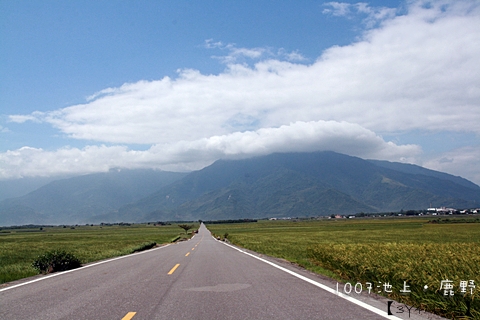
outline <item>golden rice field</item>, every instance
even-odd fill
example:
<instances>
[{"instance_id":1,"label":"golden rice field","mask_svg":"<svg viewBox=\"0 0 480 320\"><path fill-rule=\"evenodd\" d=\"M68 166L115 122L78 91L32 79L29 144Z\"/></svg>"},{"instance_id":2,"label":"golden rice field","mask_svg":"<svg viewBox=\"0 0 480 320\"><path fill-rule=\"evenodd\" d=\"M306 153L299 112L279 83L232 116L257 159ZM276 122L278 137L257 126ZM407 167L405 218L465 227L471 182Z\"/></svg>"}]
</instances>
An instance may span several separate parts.
<instances>
[{"instance_id":1,"label":"golden rice field","mask_svg":"<svg viewBox=\"0 0 480 320\"><path fill-rule=\"evenodd\" d=\"M428 223L429 218L417 218L398 219L342 219L302 221L260 221L256 223L213 225L206 226L216 235L223 236L228 232L228 239L236 245L265 254L282 258L301 265L308 269L352 284L361 283L364 289L369 282L373 288L380 284L384 295L403 303L453 319L480 319L480 223ZM411 292L400 293L404 289Z\"/></svg>"}]
</instances>

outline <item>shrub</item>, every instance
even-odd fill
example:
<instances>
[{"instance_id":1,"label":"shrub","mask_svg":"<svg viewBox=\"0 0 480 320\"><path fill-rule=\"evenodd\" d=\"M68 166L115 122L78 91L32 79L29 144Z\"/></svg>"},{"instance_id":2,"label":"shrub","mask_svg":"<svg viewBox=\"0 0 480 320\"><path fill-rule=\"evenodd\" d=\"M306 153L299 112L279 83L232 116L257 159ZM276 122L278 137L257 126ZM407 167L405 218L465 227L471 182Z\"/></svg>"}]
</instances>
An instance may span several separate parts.
<instances>
[{"instance_id":1,"label":"shrub","mask_svg":"<svg viewBox=\"0 0 480 320\"><path fill-rule=\"evenodd\" d=\"M33 262L31 266L41 273L49 273L59 271L63 271L72 269L80 267L81 263L79 259L72 254L67 252L63 250L54 250L38 256Z\"/></svg>"}]
</instances>

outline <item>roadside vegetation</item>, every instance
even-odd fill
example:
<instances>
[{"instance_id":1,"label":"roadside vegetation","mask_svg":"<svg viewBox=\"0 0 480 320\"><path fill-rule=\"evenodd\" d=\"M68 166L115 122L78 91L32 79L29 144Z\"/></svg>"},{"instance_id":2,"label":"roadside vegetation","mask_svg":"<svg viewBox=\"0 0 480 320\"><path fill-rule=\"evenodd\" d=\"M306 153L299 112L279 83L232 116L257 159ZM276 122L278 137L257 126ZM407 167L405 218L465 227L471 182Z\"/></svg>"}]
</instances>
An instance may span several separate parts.
<instances>
[{"instance_id":1,"label":"roadside vegetation","mask_svg":"<svg viewBox=\"0 0 480 320\"><path fill-rule=\"evenodd\" d=\"M349 282L353 288L358 283L362 284L363 292L371 283L372 291L376 293L379 285L382 294L400 302L453 319L480 319L480 224L464 221L453 223L429 223L429 218L418 217L398 219L389 218L377 219L334 219L295 221L260 221L256 223L207 225L213 234L222 238L227 234L229 242L254 251L288 260L315 272L329 276L339 281L340 291L344 291L345 283ZM445 290L447 284L453 285L453 291ZM444 282L442 287L442 280L448 280L452 282ZM402 293L404 289L411 292ZM385 287L386 283L392 287Z\"/></svg>"},{"instance_id":2,"label":"roadside vegetation","mask_svg":"<svg viewBox=\"0 0 480 320\"><path fill-rule=\"evenodd\" d=\"M137 252L151 248L158 244L169 243L174 239L178 240L189 236L175 224L171 225L151 224L123 224L121 225L110 225L94 226L90 225L78 226L65 226L25 228L5 228L0 230L0 284L11 281L35 275L39 273L48 271L48 265L46 271L41 269L47 261L54 261L59 257L51 252L66 253L73 255L64 255L70 262L74 257L84 264L96 261ZM198 223L193 227L198 229ZM35 266L34 262L38 262Z\"/></svg>"},{"instance_id":3,"label":"roadside vegetation","mask_svg":"<svg viewBox=\"0 0 480 320\"><path fill-rule=\"evenodd\" d=\"M39 272L44 274L53 272L70 270L77 268L81 266L81 261L76 257L72 254L63 250L53 250L38 256L33 262L31 266Z\"/></svg>"}]
</instances>

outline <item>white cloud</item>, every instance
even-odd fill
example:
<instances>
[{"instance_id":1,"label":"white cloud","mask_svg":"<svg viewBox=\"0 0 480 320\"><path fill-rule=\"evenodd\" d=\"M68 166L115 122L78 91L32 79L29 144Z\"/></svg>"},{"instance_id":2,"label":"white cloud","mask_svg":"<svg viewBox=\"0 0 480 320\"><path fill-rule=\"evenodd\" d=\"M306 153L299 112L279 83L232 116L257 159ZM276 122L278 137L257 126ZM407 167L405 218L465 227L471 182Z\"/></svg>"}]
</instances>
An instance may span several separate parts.
<instances>
[{"instance_id":1,"label":"white cloud","mask_svg":"<svg viewBox=\"0 0 480 320\"><path fill-rule=\"evenodd\" d=\"M409 2L406 14L395 16L393 9L371 7L363 3L349 5L339 2L329 3L329 13L337 15L366 14L365 23L370 27L359 41L347 46L329 48L312 64L295 63L306 60L300 53L268 48L239 48L235 45L207 40L204 47L226 53L218 57L227 65L225 71L216 75L206 75L192 69L180 70L177 79L166 77L160 80L128 83L116 88L107 88L87 98L86 103L48 112L37 112L27 115L10 115L10 121L21 123L28 121L42 121L50 124L71 138L118 144L154 144L148 151L134 151L124 147L89 146L84 149L62 149L52 152L36 149L9 151L1 155L3 177L24 172L47 172L56 166L43 168L42 161L55 163L64 156L65 161L58 165L58 170L102 170L114 166L150 166L162 168L198 168L200 164L207 164L220 157L237 157L284 150L286 144L291 152L296 147L302 150L332 150L365 157L398 160L401 156L413 159L420 152L418 146L399 146L382 140L379 135L413 130L435 132L445 130L480 134L480 30L480 3L469 1L435 1L426 6L424 1ZM478 165L471 169L470 175L477 178L479 170ZM452 167L442 166L450 170L462 163L452 160ZM428 165L441 167L439 160ZM17 160L19 168L12 165Z\"/></svg>"},{"instance_id":2,"label":"white cloud","mask_svg":"<svg viewBox=\"0 0 480 320\"><path fill-rule=\"evenodd\" d=\"M10 116L11 121L35 119L47 122L73 138L118 143L138 143L142 144L165 143L178 140L191 140L230 133L229 124L236 115L242 114L255 120L256 128L280 126L291 122L324 120L347 121L380 133L416 129L433 131L445 128L454 131L480 132L480 68L480 5L466 8L461 5L452 5L443 11L435 6L429 9L413 5L408 14L385 21L381 27L367 31L363 40L348 46L329 48L314 64L306 65L272 59L260 61L252 67L241 64L230 64L224 72L217 75L204 75L195 70L182 70L177 79L165 78L155 81L142 81L104 90L93 97L89 102L50 112ZM259 49L237 49L232 51L245 56L255 56L261 54Z\"/></svg>"},{"instance_id":3,"label":"white cloud","mask_svg":"<svg viewBox=\"0 0 480 320\"><path fill-rule=\"evenodd\" d=\"M297 51L289 52L283 48L281 48L275 51L271 48L264 47L254 48L238 48L234 43L226 44L219 42L214 42L212 38L205 41L205 48L210 49L219 49L228 54L219 56L215 55L211 57L219 60L226 65L230 65L238 63L244 64L248 64L247 62L265 59L284 59L288 61L293 61L302 62L307 60L302 54Z\"/></svg>"},{"instance_id":4,"label":"white cloud","mask_svg":"<svg viewBox=\"0 0 480 320\"><path fill-rule=\"evenodd\" d=\"M391 142L386 142L373 132L358 125L345 122L328 121L304 122L300 121L276 128L262 128L256 131L237 132L226 135L218 136L192 141L182 141L169 146L159 145L151 148L155 150L166 148L167 153L176 155L192 152L196 153L198 157L204 159L209 158L213 160L217 158L239 158L270 154L274 152L305 152L327 150L363 157L400 160L402 157L418 155L421 151L417 145L405 145L399 146Z\"/></svg>"},{"instance_id":5,"label":"white cloud","mask_svg":"<svg viewBox=\"0 0 480 320\"><path fill-rule=\"evenodd\" d=\"M37 122L41 122L43 117L44 113L36 111L29 115L10 115L9 117L9 121L17 123L23 123L28 121Z\"/></svg>"},{"instance_id":6,"label":"white cloud","mask_svg":"<svg viewBox=\"0 0 480 320\"><path fill-rule=\"evenodd\" d=\"M220 41L214 43L213 39L209 39L205 41L205 48L210 49L219 49L227 52L227 55L217 56L212 56L213 58L218 59L223 63L227 64L231 64L236 63L243 60L243 58L252 59L258 59L262 58L265 54L270 55L273 53L267 48L238 48L234 43L225 44Z\"/></svg>"},{"instance_id":7,"label":"white cloud","mask_svg":"<svg viewBox=\"0 0 480 320\"><path fill-rule=\"evenodd\" d=\"M156 168L166 170L190 170L199 169L221 158L236 159L269 154L275 152L298 152L328 150L369 158L376 158L397 161L404 157L412 157L422 152L417 145L397 145L391 142L386 142L374 133L358 125L344 122L325 121L297 122L276 128L264 128L254 131L238 132L190 141L177 141L172 143L158 144L145 151L130 150L124 146L89 146L82 149L74 148L64 148L54 151L46 151L41 149L26 147L13 151L9 151L0 154L0 179L18 178L25 176L46 176L65 173L84 173L104 171L117 167L130 168Z\"/></svg>"},{"instance_id":8,"label":"white cloud","mask_svg":"<svg viewBox=\"0 0 480 320\"><path fill-rule=\"evenodd\" d=\"M332 8L327 8L323 10L324 15L325 14L331 14L335 16L346 16L350 14L351 10L352 4L347 3L335 2L329 2L324 4L324 6L330 7Z\"/></svg>"},{"instance_id":9,"label":"white cloud","mask_svg":"<svg viewBox=\"0 0 480 320\"><path fill-rule=\"evenodd\" d=\"M103 146L89 146L82 150L74 148L64 148L51 152L39 148L23 147L17 150L7 152L0 154L0 178L17 178L27 176L46 176L67 173L82 173L91 171L104 171L108 169L115 160L111 157L118 155L122 147L117 147L107 148Z\"/></svg>"},{"instance_id":10,"label":"white cloud","mask_svg":"<svg viewBox=\"0 0 480 320\"><path fill-rule=\"evenodd\" d=\"M355 4L340 2L329 2L324 4L325 8L323 11L324 14L330 14L334 16L345 17L349 18L355 15L361 14L367 16L363 20L367 27L367 28L371 28L383 21L395 17L397 10L396 8L380 7L372 7L367 3L363 2L355 3Z\"/></svg>"},{"instance_id":11,"label":"white cloud","mask_svg":"<svg viewBox=\"0 0 480 320\"><path fill-rule=\"evenodd\" d=\"M114 88L106 88L108 89L104 89L90 96L86 97L87 102L88 101L91 101L96 99L102 96L105 96L109 94L116 94L114 93L118 91Z\"/></svg>"},{"instance_id":12,"label":"white cloud","mask_svg":"<svg viewBox=\"0 0 480 320\"><path fill-rule=\"evenodd\" d=\"M283 49L279 49L277 53L278 56L282 57L288 61L293 62L297 61L298 62L304 62L308 60L307 58L297 51L289 52L282 48Z\"/></svg>"}]
</instances>

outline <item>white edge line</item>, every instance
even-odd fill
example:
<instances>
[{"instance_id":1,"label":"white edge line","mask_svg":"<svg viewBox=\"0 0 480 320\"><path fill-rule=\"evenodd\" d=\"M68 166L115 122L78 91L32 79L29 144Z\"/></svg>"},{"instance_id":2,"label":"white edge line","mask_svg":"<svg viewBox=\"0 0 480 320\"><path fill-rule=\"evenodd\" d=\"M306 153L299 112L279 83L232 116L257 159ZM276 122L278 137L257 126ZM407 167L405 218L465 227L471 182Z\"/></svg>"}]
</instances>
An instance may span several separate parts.
<instances>
[{"instance_id":1,"label":"white edge line","mask_svg":"<svg viewBox=\"0 0 480 320\"><path fill-rule=\"evenodd\" d=\"M240 249L236 247L220 241L221 243L238 251L259 260L294 276L298 278L316 286L324 290L342 298L364 308L377 314L388 319L399 320L403 319L393 316L385 315L386 311L381 310L368 304L358 300L352 297L337 291L334 289L313 280L278 265L272 262L254 255L250 253Z\"/></svg>"},{"instance_id":2,"label":"white edge line","mask_svg":"<svg viewBox=\"0 0 480 320\"><path fill-rule=\"evenodd\" d=\"M78 268L60 272L54 273L50 275L26 282L15 285L0 289L0 292L5 291L22 286L47 279L58 276L73 272L87 268L110 262L121 259L133 256L150 252L170 246L172 244L167 244L157 248L143 251L114 258L94 263Z\"/></svg>"}]
</instances>

